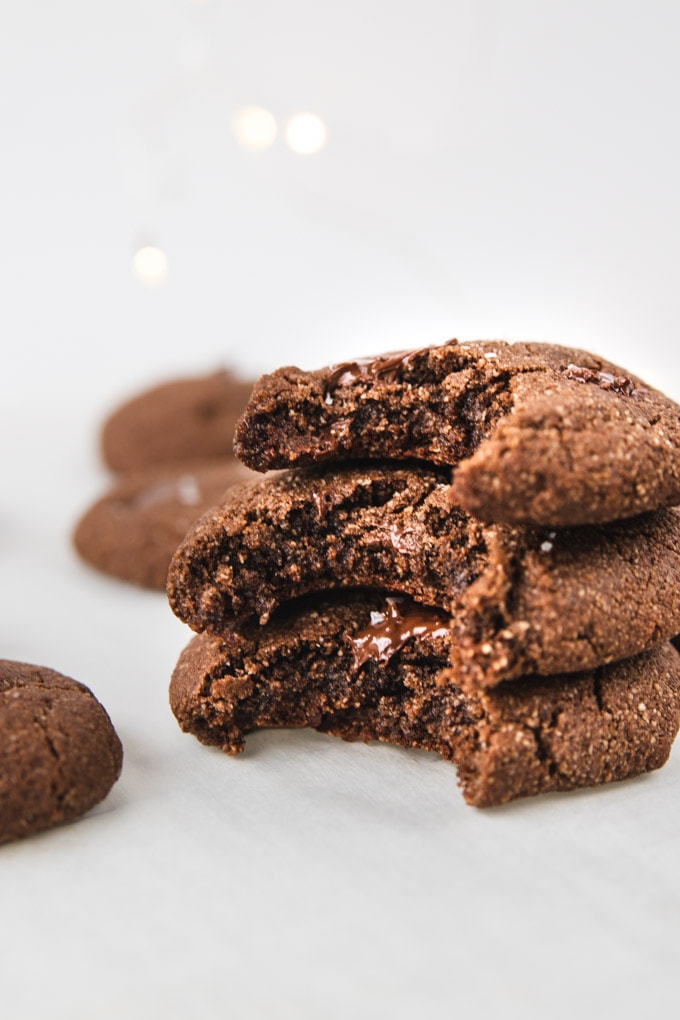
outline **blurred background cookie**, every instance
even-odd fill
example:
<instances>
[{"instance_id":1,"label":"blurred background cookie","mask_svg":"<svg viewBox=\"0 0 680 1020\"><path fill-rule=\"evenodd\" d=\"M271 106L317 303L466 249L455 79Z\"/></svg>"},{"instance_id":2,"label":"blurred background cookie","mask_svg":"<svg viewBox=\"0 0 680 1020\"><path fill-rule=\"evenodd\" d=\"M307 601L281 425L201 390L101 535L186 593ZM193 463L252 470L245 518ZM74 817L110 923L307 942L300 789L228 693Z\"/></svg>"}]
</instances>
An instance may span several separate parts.
<instances>
[{"instance_id":1,"label":"blurred background cookie","mask_svg":"<svg viewBox=\"0 0 680 1020\"><path fill-rule=\"evenodd\" d=\"M236 423L246 405L253 383L238 378L228 370L220 370L208 375L178 379L157 385L133 397L113 412L102 427L101 448L104 461L113 470L122 471L155 465L216 458L233 457L232 441Z\"/></svg>"}]
</instances>

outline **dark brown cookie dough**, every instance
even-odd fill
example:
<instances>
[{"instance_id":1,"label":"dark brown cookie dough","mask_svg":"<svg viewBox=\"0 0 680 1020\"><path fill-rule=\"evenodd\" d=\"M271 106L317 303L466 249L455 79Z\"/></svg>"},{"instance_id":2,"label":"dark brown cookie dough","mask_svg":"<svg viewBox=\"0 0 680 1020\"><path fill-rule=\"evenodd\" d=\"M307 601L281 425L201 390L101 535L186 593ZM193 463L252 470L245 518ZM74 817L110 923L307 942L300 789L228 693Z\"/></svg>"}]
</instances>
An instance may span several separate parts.
<instances>
[{"instance_id":1,"label":"dark brown cookie dough","mask_svg":"<svg viewBox=\"0 0 680 1020\"><path fill-rule=\"evenodd\" d=\"M352 740L378 740L434 751L455 763L466 800L475 806L489 806L541 792L597 785L658 768L666 761L680 722L680 657L666 644L637 657L590 672L541 680L521 680L490 691L464 693L449 676L442 682L441 672L447 667L452 639L445 615L402 598L357 591L331 600L301 601L276 613L264 627L251 620L229 627L221 638L205 634L195 637L180 657L170 685L171 706L182 728L206 744L215 745L232 754L242 751L246 734L260 727L311 727Z\"/></svg>"},{"instance_id":2,"label":"dark brown cookie dough","mask_svg":"<svg viewBox=\"0 0 680 1020\"><path fill-rule=\"evenodd\" d=\"M87 687L50 669L0 659L0 844L79 818L105 797L120 774L122 763L122 747L106 712Z\"/></svg>"},{"instance_id":3,"label":"dark brown cookie dough","mask_svg":"<svg viewBox=\"0 0 680 1020\"><path fill-rule=\"evenodd\" d=\"M256 470L359 458L416 458L457 467L453 480L456 501L485 522L530 523L560 526L611 521L680 501L680 407L621 368L585 351L548 344L493 341L451 342L442 346L351 362L308 373L290 366L263 377L255 386L247 409L237 429L235 448L242 460Z\"/></svg>"},{"instance_id":4,"label":"dark brown cookie dough","mask_svg":"<svg viewBox=\"0 0 680 1020\"><path fill-rule=\"evenodd\" d=\"M295 597L336 588L372 587L399 592L453 613L453 626L462 649L458 669L461 684L480 686L531 673L554 673L585 669L637 653L678 632L680 621L680 516L666 509L614 524L552 531L533 527L486 526L451 504L447 469L413 465L367 463L335 469L299 469L237 487L193 527L174 556L168 576L168 591L173 611L194 629L219 633L237 617L255 614L264 621L275 607Z\"/></svg>"},{"instance_id":5,"label":"dark brown cookie dough","mask_svg":"<svg viewBox=\"0 0 680 1020\"><path fill-rule=\"evenodd\" d=\"M217 632L234 618L255 613L264 620L275 606L291 598L336 587L372 586L403 591L426 603L448 606L453 596L467 587L482 568L479 559L485 555L484 527L463 512L451 510L448 492L448 470L423 466L363 464L331 470L301 469L237 486L192 529L174 556L167 581L171 604L177 615L195 629Z\"/></svg>"},{"instance_id":6,"label":"dark brown cookie dough","mask_svg":"<svg viewBox=\"0 0 680 1020\"><path fill-rule=\"evenodd\" d=\"M104 424L101 437L102 454L107 465L116 471L126 471L156 465L233 456L232 443L236 423L246 405L252 386L251 382L240 380L226 369L209 375L175 380L154 387L134 397L115 411Z\"/></svg>"},{"instance_id":7,"label":"dark brown cookie dough","mask_svg":"<svg viewBox=\"0 0 680 1020\"><path fill-rule=\"evenodd\" d=\"M168 567L174 552L191 525L215 503L219 501L231 486L251 475L250 470L234 460L222 463L215 462L137 470L121 477L108 494L92 506L81 519L74 532L73 541L80 556L92 566L111 576L156 590L165 590Z\"/></svg>"}]
</instances>

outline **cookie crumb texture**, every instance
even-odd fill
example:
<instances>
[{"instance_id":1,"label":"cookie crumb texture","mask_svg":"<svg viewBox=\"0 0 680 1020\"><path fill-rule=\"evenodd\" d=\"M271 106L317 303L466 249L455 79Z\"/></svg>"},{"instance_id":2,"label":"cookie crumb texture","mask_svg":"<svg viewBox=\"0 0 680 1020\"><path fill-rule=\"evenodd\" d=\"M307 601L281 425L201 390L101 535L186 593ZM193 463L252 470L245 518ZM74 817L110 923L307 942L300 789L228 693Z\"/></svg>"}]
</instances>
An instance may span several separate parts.
<instances>
[{"instance_id":1,"label":"cookie crumb texture","mask_svg":"<svg viewBox=\"0 0 680 1020\"><path fill-rule=\"evenodd\" d=\"M101 437L102 456L107 466L117 471L128 471L155 465L233 457L232 443L236 424L245 407L252 388L252 382L240 380L226 369L209 375L166 382L138 394L113 412L103 426Z\"/></svg>"},{"instance_id":2,"label":"cookie crumb texture","mask_svg":"<svg viewBox=\"0 0 680 1020\"><path fill-rule=\"evenodd\" d=\"M473 806L494 806L522 796L603 784L659 768L666 761L680 722L680 656L667 644L623 662L568 676L521 680L491 691L463 692L448 666L452 637L439 612L398 599L400 631L383 629L386 617L390 624L390 601L381 594L364 592L283 607L264 627L251 620L234 624L220 637L203 633L193 639L180 657L170 684L170 705L183 730L232 755L243 750L247 734L261 727L309 727L350 740L376 740L432 751L455 763L465 800ZM366 637L375 638L372 655L366 653Z\"/></svg>"},{"instance_id":3,"label":"cookie crumb texture","mask_svg":"<svg viewBox=\"0 0 680 1020\"><path fill-rule=\"evenodd\" d=\"M552 527L611 521L680 502L680 407L618 366L583 350L540 343L508 343L500 341L450 342L441 346L350 362L311 372L292 367L282 368L258 381L236 433L235 450L244 463L257 470L298 466L320 461L366 458L416 458L456 468L453 480L457 502L483 521L513 524L531 522Z\"/></svg>"},{"instance_id":4,"label":"cookie crumb texture","mask_svg":"<svg viewBox=\"0 0 680 1020\"><path fill-rule=\"evenodd\" d=\"M256 614L263 622L278 604L306 593L340 587L368 586L404 592L427 604L447 606L447 599L467 586L478 570L476 562L484 550L483 528L463 512L451 508L448 498L448 470L406 465L383 466L368 464L329 470L308 469L283 473L232 489L224 502L198 521L176 553L169 573L168 588L171 604L177 615L195 629L217 632L234 617Z\"/></svg>"},{"instance_id":5,"label":"cookie crumb texture","mask_svg":"<svg viewBox=\"0 0 680 1020\"><path fill-rule=\"evenodd\" d=\"M528 674L549 674L586 669L638 653L680 630L680 515L665 509L615 524L551 531L533 527L485 526L451 502L448 469L418 465L366 463L334 469L308 468L282 473L232 489L224 502L198 521L176 553L167 578L172 610L195 630L219 633L235 619L254 614L264 622L276 607L295 597L342 588L370 587L397 592L452 613L459 654L456 666L461 685L467 688L487 686Z\"/></svg>"},{"instance_id":6,"label":"cookie crumb texture","mask_svg":"<svg viewBox=\"0 0 680 1020\"><path fill-rule=\"evenodd\" d=\"M122 766L122 746L106 712L87 687L50 669L8 660L0 660L0 843L18 839L78 818L104 799L120 774Z\"/></svg>"}]
</instances>

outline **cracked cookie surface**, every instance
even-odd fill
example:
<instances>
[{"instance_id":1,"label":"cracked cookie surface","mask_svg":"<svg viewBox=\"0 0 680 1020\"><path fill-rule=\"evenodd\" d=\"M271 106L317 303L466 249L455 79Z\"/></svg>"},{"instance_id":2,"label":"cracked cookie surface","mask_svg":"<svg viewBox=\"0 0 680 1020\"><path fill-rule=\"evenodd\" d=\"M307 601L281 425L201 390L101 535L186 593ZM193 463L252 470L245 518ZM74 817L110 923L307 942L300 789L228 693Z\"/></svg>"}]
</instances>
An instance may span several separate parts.
<instances>
[{"instance_id":1,"label":"cracked cookie surface","mask_svg":"<svg viewBox=\"0 0 680 1020\"><path fill-rule=\"evenodd\" d=\"M551 531L537 527L484 525L451 502L448 469L420 465L367 463L342 467L297 469L233 488L225 500L197 522L174 555L168 575L168 593L174 613L196 630L218 633L237 618L256 614L263 622L276 607L295 597L339 588L372 587L397 592L452 613L452 626L461 652L456 667L463 687L489 686L528 673L549 674L588 668L637 653L680 631L680 518L673 510L662 510L615 524ZM641 597L645 590L655 591L654 600Z\"/></svg>"},{"instance_id":2,"label":"cracked cookie surface","mask_svg":"<svg viewBox=\"0 0 680 1020\"><path fill-rule=\"evenodd\" d=\"M195 637L180 657L170 684L171 707L183 730L233 755L243 750L246 734L263 727L310 727L351 740L377 740L434 751L455 763L464 795L470 805L489 806L541 792L597 785L655 769L665 763L680 722L680 658L670 645L662 645L635 658L580 674L515 682L492 691L463 692L456 684L455 673L443 680L454 639L444 614L400 597L365 591L318 600L301 600L278 611L264 627L252 620L229 626L221 637L205 634Z\"/></svg>"},{"instance_id":3,"label":"cracked cookie surface","mask_svg":"<svg viewBox=\"0 0 680 1020\"><path fill-rule=\"evenodd\" d=\"M680 407L618 366L583 350L550 344L494 341L450 342L441 346L357 360L311 372L288 366L258 380L236 432L235 450L240 458L256 471L355 458L415 458L456 467L453 479L456 501L485 522L532 523L560 526L605 522L680 502Z\"/></svg>"},{"instance_id":4,"label":"cracked cookie surface","mask_svg":"<svg viewBox=\"0 0 680 1020\"><path fill-rule=\"evenodd\" d=\"M107 713L87 687L48 668L0 659L0 844L79 818L104 798L120 774L122 763L122 747Z\"/></svg>"}]
</instances>

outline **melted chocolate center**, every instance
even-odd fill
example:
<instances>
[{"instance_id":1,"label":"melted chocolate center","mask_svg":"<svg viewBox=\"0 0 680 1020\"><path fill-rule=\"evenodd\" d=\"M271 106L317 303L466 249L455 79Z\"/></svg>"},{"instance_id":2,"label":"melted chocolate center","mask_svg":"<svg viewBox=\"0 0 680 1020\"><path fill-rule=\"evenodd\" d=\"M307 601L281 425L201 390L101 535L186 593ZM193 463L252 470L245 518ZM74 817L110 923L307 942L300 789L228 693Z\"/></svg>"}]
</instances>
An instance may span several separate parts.
<instances>
[{"instance_id":1,"label":"melted chocolate center","mask_svg":"<svg viewBox=\"0 0 680 1020\"><path fill-rule=\"evenodd\" d=\"M449 618L445 613L416 603L407 597L399 596L390 596L385 598L385 610L370 613L370 624L350 639L354 656L353 668L356 673L371 659L381 662L386 662L412 638L425 636L434 637L444 636L449 630Z\"/></svg>"}]
</instances>

